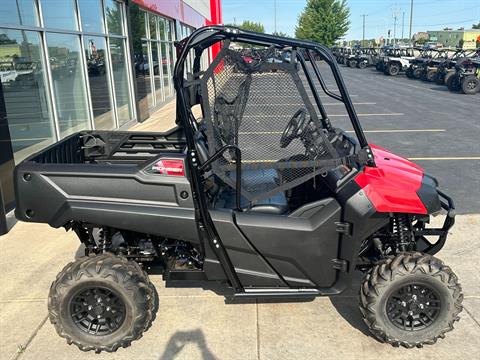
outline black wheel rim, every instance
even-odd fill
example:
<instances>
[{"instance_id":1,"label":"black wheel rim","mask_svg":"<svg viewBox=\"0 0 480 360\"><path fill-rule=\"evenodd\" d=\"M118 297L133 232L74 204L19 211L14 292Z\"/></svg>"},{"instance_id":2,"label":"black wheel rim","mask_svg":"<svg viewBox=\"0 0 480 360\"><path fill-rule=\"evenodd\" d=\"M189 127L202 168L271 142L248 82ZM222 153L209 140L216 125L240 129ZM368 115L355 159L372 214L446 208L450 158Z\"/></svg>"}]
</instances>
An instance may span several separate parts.
<instances>
[{"instance_id":1,"label":"black wheel rim","mask_svg":"<svg viewBox=\"0 0 480 360\"><path fill-rule=\"evenodd\" d=\"M468 81L467 86L468 90L474 90L476 87L476 81L471 79L471 80Z\"/></svg>"},{"instance_id":2,"label":"black wheel rim","mask_svg":"<svg viewBox=\"0 0 480 360\"><path fill-rule=\"evenodd\" d=\"M125 319L126 308L124 302L116 293L109 289L101 287L92 287L87 289L83 289L73 296L70 305L70 314L71 318L77 327L84 332L91 335L102 336L111 334L120 328Z\"/></svg>"},{"instance_id":3,"label":"black wheel rim","mask_svg":"<svg viewBox=\"0 0 480 360\"><path fill-rule=\"evenodd\" d=\"M441 308L441 301L437 292L430 287L423 284L414 283L402 286L391 294L387 302L387 316L392 323L399 328L408 331L415 331L422 330L432 325L439 316Z\"/></svg>"}]
</instances>

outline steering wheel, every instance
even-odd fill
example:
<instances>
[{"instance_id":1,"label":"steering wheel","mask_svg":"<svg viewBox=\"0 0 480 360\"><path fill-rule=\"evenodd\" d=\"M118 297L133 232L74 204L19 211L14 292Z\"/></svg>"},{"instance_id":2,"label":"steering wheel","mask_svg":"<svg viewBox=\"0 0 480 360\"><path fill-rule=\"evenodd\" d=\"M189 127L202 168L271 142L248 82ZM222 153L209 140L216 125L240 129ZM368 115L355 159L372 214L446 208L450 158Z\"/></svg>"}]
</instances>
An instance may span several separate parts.
<instances>
[{"instance_id":1,"label":"steering wheel","mask_svg":"<svg viewBox=\"0 0 480 360\"><path fill-rule=\"evenodd\" d=\"M306 113L305 109L299 109L291 118L283 132L280 140L280 144L281 148L287 147L292 141L294 139L300 136L303 131L306 118Z\"/></svg>"}]
</instances>

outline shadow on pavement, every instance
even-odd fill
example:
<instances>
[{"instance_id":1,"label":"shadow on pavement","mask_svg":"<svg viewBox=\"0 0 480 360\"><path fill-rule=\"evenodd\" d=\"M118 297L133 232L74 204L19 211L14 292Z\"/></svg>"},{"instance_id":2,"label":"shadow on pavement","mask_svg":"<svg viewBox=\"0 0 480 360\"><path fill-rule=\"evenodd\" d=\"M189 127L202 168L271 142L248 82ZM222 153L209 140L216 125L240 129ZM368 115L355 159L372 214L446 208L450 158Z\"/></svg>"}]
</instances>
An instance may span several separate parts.
<instances>
[{"instance_id":1,"label":"shadow on pavement","mask_svg":"<svg viewBox=\"0 0 480 360\"><path fill-rule=\"evenodd\" d=\"M182 351L185 346L190 343L192 344L196 344L201 352L201 360L213 360L217 359L210 350L207 345L204 334L200 329L189 331L177 331L169 340L163 353L158 360L171 360L176 358Z\"/></svg>"}]
</instances>

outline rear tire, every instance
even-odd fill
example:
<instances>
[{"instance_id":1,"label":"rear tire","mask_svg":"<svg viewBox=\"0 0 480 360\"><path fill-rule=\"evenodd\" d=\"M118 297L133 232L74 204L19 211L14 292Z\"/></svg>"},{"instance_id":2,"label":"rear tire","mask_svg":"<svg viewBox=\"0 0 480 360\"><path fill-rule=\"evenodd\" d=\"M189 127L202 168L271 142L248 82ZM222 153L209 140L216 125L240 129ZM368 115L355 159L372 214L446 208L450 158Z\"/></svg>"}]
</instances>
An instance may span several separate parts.
<instances>
[{"instance_id":1,"label":"rear tire","mask_svg":"<svg viewBox=\"0 0 480 360\"><path fill-rule=\"evenodd\" d=\"M426 81L430 82L434 82L436 80L437 74L437 70L435 69L431 69L427 71L426 76Z\"/></svg>"},{"instance_id":2,"label":"rear tire","mask_svg":"<svg viewBox=\"0 0 480 360\"><path fill-rule=\"evenodd\" d=\"M383 71L383 67L381 63L380 62L375 65L377 71Z\"/></svg>"},{"instance_id":3,"label":"rear tire","mask_svg":"<svg viewBox=\"0 0 480 360\"><path fill-rule=\"evenodd\" d=\"M364 278L360 294L360 310L371 333L379 340L395 346L403 346L408 348L419 347L429 344L433 344L440 338L444 338L446 332L452 331L454 322L459 320L459 314L462 310L463 295L461 287L456 276L448 266L444 265L442 261L432 256L420 253L407 252L377 263Z\"/></svg>"},{"instance_id":4,"label":"rear tire","mask_svg":"<svg viewBox=\"0 0 480 360\"><path fill-rule=\"evenodd\" d=\"M448 86L448 82L450 78L454 76L456 74L455 71L448 71L445 75L443 80L443 84Z\"/></svg>"},{"instance_id":5,"label":"rear tire","mask_svg":"<svg viewBox=\"0 0 480 360\"><path fill-rule=\"evenodd\" d=\"M450 91L455 92L459 91L460 89L460 80L459 78L456 74L447 79L447 86Z\"/></svg>"},{"instance_id":6,"label":"rear tire","mask_svg":"<svg viewBox=\"0 0 480 360\"><path fill-rule=\"evenodd\" d=\"M349 67L354 68L356 67L357 63L357 61L355 60L350 60L349 65Z\"/></svg>"},{"instance_id":7,"label":"rear tire","mask_svg":"<svg viewBox=\"0 0 480 360\"><path fill-rule=\"evenodd\" d=\"M474 75L469 75L462 79L460 86L464 94L472 95L480 91L480 79Z\"/></svg>"},{"instance_id":8,"label":"rear tire","mask_svg":"<svg viewBox=\"0 0 480 360\"><path fill-rule=\"evenodd\" d=\"M113 352L120 347L128 347L132 341L139 339L151 325L158 302L158 297L147 275L138 264L122 257L108 254L84 257L67 265L58 275L56 279L51 285L48 304L49 316L51 322L60 336L66 339L68 344L74 344L84 351L93 350L98 353L102 351Z\"/></svg>"},{"instance_id":9,"label":"rear tire","mask_svg":"<svg viewBox=\"0 0 480 360\"><path fill-rule=\"evenodd\" d=\"M393 64L389 64L386 69L386 73L391 76L397 76L399 74L400 70L400 68L398 64L392 63Z\"/></svg>"},{"instance_id":10,"label":"rear tire","mask_svg":"<svg viewBox=\"0 0 480 360\"><path fill-rule=\"evenodd\" d=\"M417 68L413 70L412 75L414 79L420 79L422 73L422 69L421 68Z\"/></svg>"},{"instance_id":11,"label":"rear tire","mask_svg":"<svg viewBox=\"0 0 480 360\"><path fill-rule=\"evenodd\" d=\"M367 67L367 63L364 61L362 61L358 63L357 66L357 67L361 69L365 69Z\"/></svg>"}]
</instances>

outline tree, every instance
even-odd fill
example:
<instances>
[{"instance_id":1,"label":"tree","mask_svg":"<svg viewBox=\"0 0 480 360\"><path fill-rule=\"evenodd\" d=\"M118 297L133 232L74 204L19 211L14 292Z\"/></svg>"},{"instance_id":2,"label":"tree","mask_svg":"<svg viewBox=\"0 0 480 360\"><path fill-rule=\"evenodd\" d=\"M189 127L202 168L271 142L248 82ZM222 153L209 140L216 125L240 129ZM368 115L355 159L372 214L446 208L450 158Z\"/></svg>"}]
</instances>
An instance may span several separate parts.
<instances>
[{"instance_id":1,"label":"tree","mask_svg":"<svg viewBox=\"0 0 480 360\"><path fill-rule=\"evenodd\" d=\"M298 23L296 27L295 34L297 38L315 41L330 47L340 38L346 34L349 28L350 23L349 19L350 11L345 0L308 0L305 8L298 18Z\"/></svg>"},{"instance_id":2,"label":"tree","mask_svg":"<svg viewBox=\"0 0 480 360\"><path fill-rule=\"evenodd\" d=\"M290 37L287 33L280 31L275 31L277 32L273 32L272 35L283 37Z\"/></svg>"},{"instance_id":3,"label":"tree","mask_svg":"<svg viewBox=\"0 0 480 360\"><path fill-rule=\"evenodd\" d=\"M227 26L230 26L239 28L243 30L258 32L263 33L265 32L264 26L260 22L256 22L247 20L244 20L242 24L239 25L227 24Z\"/></svg>"},{"instance_id":4,"label":"tree","mask_svg":"<svg viewBox=\"0 0 480 360\"><path fill-rule=\"evenodd\" d=\"M472 29L480 29L480 20L478 24L474 24L472 25Z\"/></svg>"},{"instance_id":5,"label":"tree","mask_svg":"<svg viewBox=\"0 0 480 360\"><path fill-rule=\"evenodd\" d=\"M422 38L417 39L415 42L416 45L424 45L426 43L427 39L426 39L422 37Z\"/></svg>"}]
</instances>

